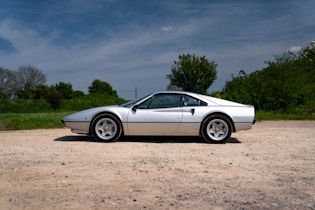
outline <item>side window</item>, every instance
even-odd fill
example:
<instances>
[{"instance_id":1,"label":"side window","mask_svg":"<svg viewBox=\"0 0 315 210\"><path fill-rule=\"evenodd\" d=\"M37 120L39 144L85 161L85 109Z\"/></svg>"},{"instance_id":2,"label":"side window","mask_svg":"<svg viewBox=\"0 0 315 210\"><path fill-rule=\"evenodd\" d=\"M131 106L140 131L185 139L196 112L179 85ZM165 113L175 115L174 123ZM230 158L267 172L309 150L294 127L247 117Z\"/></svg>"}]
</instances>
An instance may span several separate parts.
<instances>
[{"instance_id":1,"label":"side window","mask_svg":"<svg viewBox=\"0 0 315 210\"><path fill-rule=\"evenodd\" d=\"M190 106L207 106L207 103L198 99L194 98L190 96L185 96L183 103L184 108L185 107Z\"/></svg>"},{"instance_id":2,"label":"side window","mask_svg":"<svg viewBox=\"0 0 315 210\"><path fill-rule=\"evenodd\" d=\"M165 108L180 107L181 105L183 96L179 94L159 94L157 95L156 95L152 98L146 101L139 105L139 108L144 109L150 109Z\"/></svg>"},{"instance_id":3,"label":"side window","mask_svg":"<svg viewBox=\"0 0 315 210\"><path fill-rule=\"evenodd\" d=\"M145 101L140 104L139 105L139 109L146 109L152 100L152 98L149 99Z\"/></svg>"}]
</instances>

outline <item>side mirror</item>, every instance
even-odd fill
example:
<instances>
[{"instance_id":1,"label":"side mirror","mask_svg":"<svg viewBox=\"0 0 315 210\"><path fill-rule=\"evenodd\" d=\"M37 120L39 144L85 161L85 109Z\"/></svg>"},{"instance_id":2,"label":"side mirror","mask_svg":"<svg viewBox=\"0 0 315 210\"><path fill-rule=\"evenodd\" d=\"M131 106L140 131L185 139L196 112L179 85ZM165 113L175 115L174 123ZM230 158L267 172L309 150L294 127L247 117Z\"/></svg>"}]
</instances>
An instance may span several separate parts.
<instances>
[{"instance_id":1,"label":"side mirror","mask_svg":"<svg viewBox=\"0 0 315 210\"><path fill-rule=\"evenodd\" d=\"M139 105L135 105L132 107L132 111L136 111L139 107Z\"/></svg>"}]
</instances>

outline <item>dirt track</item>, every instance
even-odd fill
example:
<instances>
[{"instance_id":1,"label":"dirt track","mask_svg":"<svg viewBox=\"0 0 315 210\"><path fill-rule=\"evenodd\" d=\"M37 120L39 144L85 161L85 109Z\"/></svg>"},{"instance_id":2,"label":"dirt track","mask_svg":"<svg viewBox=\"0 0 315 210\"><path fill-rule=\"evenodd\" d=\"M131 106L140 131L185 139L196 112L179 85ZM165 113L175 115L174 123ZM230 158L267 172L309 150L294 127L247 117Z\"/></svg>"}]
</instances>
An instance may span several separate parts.
<instances>
[{"instance_id":1,"label":"dirt track","mask_svg":"<svg viewBox=\"0 0 315 210\"><path fill-rule=\"evenodd\" d=\"M95 142L89 137L73 134L67 129L12 131L0 131L0 209L315 209L315 121L277 121L275 122L258 122L252 130L235 133L228 143L221 145L207 144L198 138L135 137L123 139L115 143L108 144Z\"/></svg>"}]
</instances>

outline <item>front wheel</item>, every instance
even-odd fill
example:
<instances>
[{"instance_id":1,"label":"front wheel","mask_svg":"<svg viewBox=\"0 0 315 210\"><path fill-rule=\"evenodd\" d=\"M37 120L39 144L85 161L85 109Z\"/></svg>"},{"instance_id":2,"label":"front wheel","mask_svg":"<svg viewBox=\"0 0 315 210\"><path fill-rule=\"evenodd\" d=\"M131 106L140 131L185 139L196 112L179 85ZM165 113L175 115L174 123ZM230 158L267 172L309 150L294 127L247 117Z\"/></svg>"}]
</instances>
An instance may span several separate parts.
<instances>
[{"instance_id":1,"label":"front wheel","mask_svg":"<svg viewBox=\"0 0 315 210\"><path fill-rule=\"evenodd\" d=\"M112 142L118 140L122 133L122 127L120 121L114 116L110 114L102 114L98 116L92 121L91 128L91 133L94 138L99 141L110 142Z\"/></svg>"},{"instance_id":2,"label":"front wheel","mask_svg":"<svg viewBox=\"0 0 315 210\"><path fill-rule=\"evenodd\" d=\"M224 143L230 138L232 131L232 125L229 119L226 117L222 115L213 115L206 119L203 123L201 129L201 133L203 137L207 142L212 143Z\"/></svg>"}]
</instances>

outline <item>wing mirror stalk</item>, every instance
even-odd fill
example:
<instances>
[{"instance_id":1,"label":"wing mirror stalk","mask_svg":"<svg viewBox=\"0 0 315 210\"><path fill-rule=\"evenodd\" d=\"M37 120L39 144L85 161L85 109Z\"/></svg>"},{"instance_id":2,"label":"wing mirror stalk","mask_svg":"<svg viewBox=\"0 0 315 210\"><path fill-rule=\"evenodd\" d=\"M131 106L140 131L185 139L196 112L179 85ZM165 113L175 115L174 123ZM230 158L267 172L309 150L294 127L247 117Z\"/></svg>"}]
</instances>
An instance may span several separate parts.
<instances>
[{"instance_id":1,"label":"wing mirror stalk","mask_svg":"<svg viewBox=\"0 0 315 210\"><path fill-rule=\"evenodd\" d=\"M132 111L136 111L139 107L139 105L135 105L132 107Z\"/></svg>"}]
</instances>

